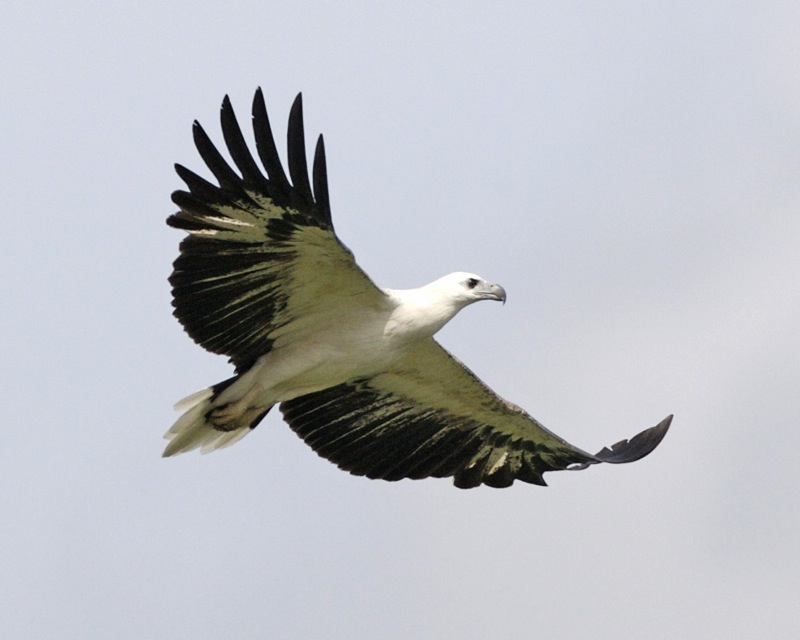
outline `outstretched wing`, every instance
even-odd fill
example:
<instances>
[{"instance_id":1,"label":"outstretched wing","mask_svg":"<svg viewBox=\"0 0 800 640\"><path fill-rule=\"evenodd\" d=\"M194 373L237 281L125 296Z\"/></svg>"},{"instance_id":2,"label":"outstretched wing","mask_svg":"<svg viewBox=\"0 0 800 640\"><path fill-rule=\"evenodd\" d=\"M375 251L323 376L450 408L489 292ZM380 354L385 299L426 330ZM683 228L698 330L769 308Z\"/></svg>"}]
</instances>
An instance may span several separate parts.
<instances>
[{"instance_id":1,"label":"outstretched wing","mask_svg":"<svg viewBox=\"0 0 800 640\"><path fill-rule=\"evenodd\" d=\"M176 191L171 197L181 210L167 219L168 225L187 231L171 276L174 313L191 337L208 351L228 355L241 373L272 348L276 332L302 316L305 321L343 304L382 305L386 296L356 264L352 254L334 234L329 202L323 137L318 138L313 165L313 191L308 175L304 138L301 94L297 96L290 113L288 128L288 166L291 183L284 172L273 137L261 89L257 90L253 103L253 124L257 153L267 173L262 173L247 146L227 95L221 107L221 122L224 140L239 174L222 157L198 122L193 126L195 146L220 186L214 185L181 165L175 167L189 191Z\"/></svg>"},{"instance_id":2,"label":"outstretched wing","mask_svg":"<svg viewBox=\"0 0 800 640\"><path fill-rule=\"evenodd\" d=\"M355 475L391 480L454 476L455 486L469 488L484 484L494 487L507 487L517 480L545 486L542 474L547 471L584 468L601 462L620 463L631 462L647 455L659 444L668 429L672 416L628 441L624 440L593 455L575 447L545 428L523 410L499 397L462 364L431 339L422 343L405 357L394 370L368 379L357 380L283 402L280 409L292 429L320 455Z\"/></svg>"}]
</instances>

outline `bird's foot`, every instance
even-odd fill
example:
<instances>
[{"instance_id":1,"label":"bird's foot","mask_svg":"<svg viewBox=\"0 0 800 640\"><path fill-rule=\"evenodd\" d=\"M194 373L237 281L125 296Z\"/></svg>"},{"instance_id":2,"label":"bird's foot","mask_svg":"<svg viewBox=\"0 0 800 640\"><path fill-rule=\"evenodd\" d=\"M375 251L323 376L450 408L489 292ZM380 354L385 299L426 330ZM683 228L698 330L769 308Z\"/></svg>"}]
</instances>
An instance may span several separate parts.
<instances>
[{"instance_id":1,"label":"bird's foot","mask_svg":"<svg viewBox=\"0 0 800 640\"><path fill-rule=\"evenodd\" d=\"M239 401L226 404L211 410L206 414L206 418L213 428L220 431L230 432L245 427L254 428L271 406L247 406L244 401Z\"/></svg>"},{"instance_id":2,"label":"bird's foot","mask_svg":"<svg viewBox=\"0 0 800 640\"><path fill-rule=\"evenodd\" d=\"M222 431L232 431L240 427L239 420L243 413L243 407L238 406L239 403L229 403L213 409L206 414L207 419L215 429Z\"/></svg>"}]
</instances>

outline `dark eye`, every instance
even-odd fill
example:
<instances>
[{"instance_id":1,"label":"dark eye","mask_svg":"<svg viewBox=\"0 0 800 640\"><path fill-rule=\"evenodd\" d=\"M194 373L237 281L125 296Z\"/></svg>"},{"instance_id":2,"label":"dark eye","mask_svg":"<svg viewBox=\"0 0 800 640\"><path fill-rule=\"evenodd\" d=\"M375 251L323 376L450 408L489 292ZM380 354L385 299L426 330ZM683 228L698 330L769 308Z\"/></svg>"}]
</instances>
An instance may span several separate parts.
<instances>
[{"instance_id":1,"label":"dark eye","mask_svg":"<svg viewBox=\"0 0 800 640\"><path fill-rule=\"evenodd\" d=\"M477 286L478 282L478 279L474 278L469 278L466 282L466 284L469 289L473 289Z\"/></svg>"}]
</instances>

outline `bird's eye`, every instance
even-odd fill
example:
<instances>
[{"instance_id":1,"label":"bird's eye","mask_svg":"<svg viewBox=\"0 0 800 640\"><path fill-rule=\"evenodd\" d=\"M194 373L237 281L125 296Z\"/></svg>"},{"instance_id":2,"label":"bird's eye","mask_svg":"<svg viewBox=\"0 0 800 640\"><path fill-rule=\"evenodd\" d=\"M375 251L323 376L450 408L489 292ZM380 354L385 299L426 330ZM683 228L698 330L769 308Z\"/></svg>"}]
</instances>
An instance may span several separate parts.
<instances>
[{"instance_id":1,"label":"bird's eye","mask_svg":"<svg viewBox=\"0 0 800 640\"><path fill-rule=\"evenodd\" d=\"M469 289L473 289L477 286L478 282L479 281L475 278L469 278L466 282L466 284Z\"/></svg>"}]
</instances>

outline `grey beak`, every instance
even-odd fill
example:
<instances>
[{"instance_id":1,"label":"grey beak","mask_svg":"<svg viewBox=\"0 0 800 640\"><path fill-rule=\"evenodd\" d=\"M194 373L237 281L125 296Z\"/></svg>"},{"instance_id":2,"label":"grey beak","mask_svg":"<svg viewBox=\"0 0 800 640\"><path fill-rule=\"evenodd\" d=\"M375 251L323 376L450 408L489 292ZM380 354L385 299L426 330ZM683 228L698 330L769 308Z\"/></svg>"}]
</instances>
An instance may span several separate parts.
<instances>
[{"instance_id":1,"label":"grey beak","mask_svg":"<svg viewBox=\"0 0 800 640\"><path fill-rule=\"evenodd\" d=\"M500 301L505 304L507 297L506 292L503 287L498 284L493 283L489 285L488 290L486 295L487 299L490 299Z\"/></svg>"}]
</instances>

